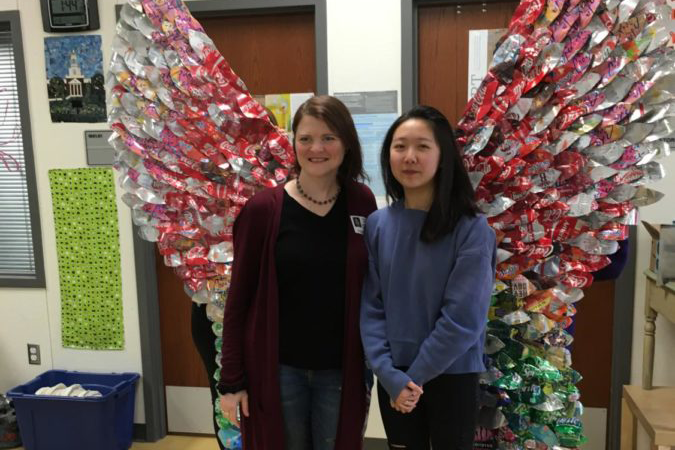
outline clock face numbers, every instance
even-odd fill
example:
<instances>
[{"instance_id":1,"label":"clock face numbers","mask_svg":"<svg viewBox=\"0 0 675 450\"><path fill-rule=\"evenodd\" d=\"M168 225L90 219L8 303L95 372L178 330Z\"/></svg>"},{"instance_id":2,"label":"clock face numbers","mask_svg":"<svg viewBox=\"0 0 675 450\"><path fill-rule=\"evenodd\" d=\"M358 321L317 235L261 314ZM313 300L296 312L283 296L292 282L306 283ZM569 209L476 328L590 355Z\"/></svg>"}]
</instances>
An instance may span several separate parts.
<instances>
[{"instance_id":1,"label":"clock face numbers","mask_svg":"<svg viewBox=\"0 0 675 450\"><path fill-rule=\"evenodd\" d=\"M51 0L52 12L54 14L82 14L86 13L86 6L84 0Z\"/></svg>"},{"instance_id":2,"label":"clock face numbers","mask_svg":"<svg viewBox=\"0 0 675 450\"><path fill-rule=\"evenodd\" d=\"M86 26L88 23L86 0L50 0L50 21L53 27Z\"/></svg>"}]
</instances>

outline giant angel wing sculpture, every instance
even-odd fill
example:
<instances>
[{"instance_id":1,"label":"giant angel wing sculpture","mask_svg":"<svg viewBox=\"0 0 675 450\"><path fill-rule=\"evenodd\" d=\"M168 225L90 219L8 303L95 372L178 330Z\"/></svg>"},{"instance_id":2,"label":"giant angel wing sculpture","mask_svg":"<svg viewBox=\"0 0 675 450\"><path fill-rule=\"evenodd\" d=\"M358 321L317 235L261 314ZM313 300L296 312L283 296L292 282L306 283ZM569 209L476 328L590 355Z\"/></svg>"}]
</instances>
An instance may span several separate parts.
<instances>
[{"instance_id":1,"label":"giant angel wing sculpture","mask_svg":"<svg viewBox=\"0 0 675 450\"><path fill-rule=\"evenodd\" d=\"M615 253L636 220L636 208L656 202L664 195L643 186L665 176L658 159L670 154L668 139L675 136L675 49L665 47L670 38L663 24L670 16L670 8L661 1L615 0L522 0L511 20L507 35L495 53L493 62L476 95L471 99L459 123L460 141L480 207L499 236L497 278L488 325L486 351L490 369L482 377L485 393L477 439L481 447L576 447L584 442L580 419L583 409L576 384L581 376L571 368L569 325L575 312L574 303L584 297L581 289L592 284L594 272L610 264L609 255Z\"/></svg>"},{"instance_id":2,"label":"giant angel wing sculpture","mask_svg":"<svg viewBox=\"0 0 675 450\"><path fill-rule=\"evenodd\" d=\"M285 132L272 125L263 107L256 102L183 3L178 0L131 0L122 9L113 44L113 52L108 79L110 112L109 123L114 132L110 141L117 151L115 168L121 173L121 185L127 191L123 198L133 212L133 217L145 240L156 241L166 264L176 270L193 300L200 302L220 302L228 286L228 261L232 258L231 241L232 224L243 204L257 191L285 180L294 163L292 147Z\"/></svg>"},{"instance_id":3,"label":"giant angel wing sculpture","mask_svg":"<svg viewBox=\"0 0 675 450\"><path fill-rule=\"evenodd\" d=\"M287 135L271 123L263 107L253 99L241 79L235 74L181 0L131 0L122 9L113 44L113 54L107 79L110 105L109 122L114 132L110 141L116 150L115 168L120 172L120 183L124 190L123 200L132 209L133 219L144 239L156 242L166 265L174 268L175 272L184 282L185 290L195 302L207 304L207 313L214 322L215 336L221 336L224 302L229 284L229 270L232 257L232 225L242 206L257 191L284 181L294 166L294 154ZM240 447L239 431L218 414L221 440L230 448Z\"/></svg>"},{"instance_id":4,"label":"giant angel wing sculpture","mask_svg":"<svg viewBox=\"0 0 675 450\"><path fill-rule=\"evenodd\" d=\"M609 264L609 258L636 219L636 207L653 203L663 195L643 186L665 175L657 159L667 155L675 124L675 50L666 47L668 36L661 24L669 12L661 0L640 3L634 0L522 0L484 80L459 122L459 139L480 205L499 236L499 262L486 343L488 370L482 377L483 396L476 446L507 448L579 447L584 441L580 419L583 410L576 385L581 376L571 368L569 325L583 288L592 283L592 273ZM258 190L283 182L292 170L295 158L287 135L270 123L264 110L252 97L181 0L127 0L118 23L108 78L111 136L124 197L143 238L156 242L166 264L174 268L194 302L207 303L217 335L228 285L232 224L244 203ZM228 448L239 448L238 431L220 416L220 438Z\"/></svg>"}]
</instances>

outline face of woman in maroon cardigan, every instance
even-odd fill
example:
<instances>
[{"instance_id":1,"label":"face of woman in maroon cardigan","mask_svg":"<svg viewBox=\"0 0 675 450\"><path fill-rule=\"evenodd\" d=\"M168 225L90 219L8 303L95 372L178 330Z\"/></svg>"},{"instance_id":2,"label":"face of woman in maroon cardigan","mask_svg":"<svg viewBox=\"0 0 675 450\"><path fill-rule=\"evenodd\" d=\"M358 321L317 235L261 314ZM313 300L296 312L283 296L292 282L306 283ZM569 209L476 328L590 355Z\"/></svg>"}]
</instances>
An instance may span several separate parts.
<instances>
[{"instance_id":1,"label":"face of woman in maroon cardigan","mask_svg":"<svg viewBox=\"0 0 675 450\"><path fill-rule=\"evenodd\" d=\"M298 125L295 137L295 147L299 165L303 173L313 178L324 179L336 178L338 170L344 158L345 150L343 143L337 134L331 130L324 121L309 115L305 115Z\"/></svg>"}]
</instances>

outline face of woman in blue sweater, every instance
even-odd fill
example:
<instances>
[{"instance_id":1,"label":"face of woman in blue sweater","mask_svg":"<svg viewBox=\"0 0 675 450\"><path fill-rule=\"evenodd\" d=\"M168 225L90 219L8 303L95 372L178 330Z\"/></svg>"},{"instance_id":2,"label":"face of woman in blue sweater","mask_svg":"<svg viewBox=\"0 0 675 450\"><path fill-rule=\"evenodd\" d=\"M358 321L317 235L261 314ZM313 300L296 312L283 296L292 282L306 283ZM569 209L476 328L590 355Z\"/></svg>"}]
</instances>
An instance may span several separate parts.
<instances>
[{"instance_id":1,"label":"face of woman in blue sweater","mask_svg":"<svg viewBox=\"0 0 675 450\"><path fill-rule=\"evenodd\" d=\"M399 125L393 136L390 152L390 163L393 176L401 185L406 193L406 197L411 193L433 193L434 178L437 171L440 159L440 149L431 127L424 119L409 119Z\"/></svg>"}]
</instances>

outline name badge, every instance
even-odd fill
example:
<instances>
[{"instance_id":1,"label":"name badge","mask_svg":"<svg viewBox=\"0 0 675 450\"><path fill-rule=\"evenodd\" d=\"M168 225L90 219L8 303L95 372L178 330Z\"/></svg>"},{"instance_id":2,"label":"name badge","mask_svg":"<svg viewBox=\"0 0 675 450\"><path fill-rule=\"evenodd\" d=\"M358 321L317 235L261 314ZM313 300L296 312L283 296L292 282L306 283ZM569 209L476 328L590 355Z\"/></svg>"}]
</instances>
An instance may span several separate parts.
<instances>
[{"instance_id":1,"label":"name badge","mask_svg":"<svg viewBox=\"0 0 675 450\"><path fill-rule=\"evenodd\" d=\"M354 232L358 234L363 234L366 221L366 218L363 216L350 216L351 222L354 229Z\"/></svg>"}]
</instances>

